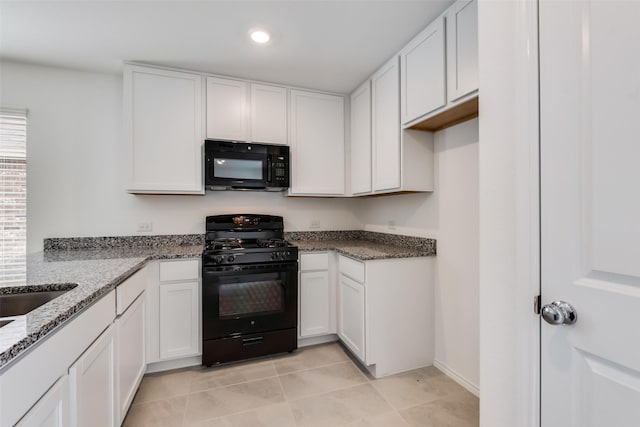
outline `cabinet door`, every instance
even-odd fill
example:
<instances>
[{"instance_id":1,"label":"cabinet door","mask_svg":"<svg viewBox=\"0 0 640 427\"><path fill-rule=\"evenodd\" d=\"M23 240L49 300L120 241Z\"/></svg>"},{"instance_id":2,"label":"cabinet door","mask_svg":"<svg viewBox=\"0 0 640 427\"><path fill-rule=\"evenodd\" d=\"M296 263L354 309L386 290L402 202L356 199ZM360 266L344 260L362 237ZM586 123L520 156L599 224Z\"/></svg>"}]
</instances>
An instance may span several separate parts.
<instances>
[{"instance_id":1,"label":"cabinet door","mask_svg":"<svg viewBox=\"0 0 640 427\"><path fill-rule=\"evenodd\" d=\"M372 133L373 155L373 191L381 191L399 188L401 184L400 173L400 131L399 108L399 69L398 58L394 57L372 76Z\"/></svg>"},{"instance_id":2,"label":"cabinet door","mask_svg":"<svg viewBox=\"0 0 640 427\"><path fill-rule=\"evenodd\" d=\"M351 94L351 118L350 122L351 130L350 139L351 191L352 195L371 193L371 90L370 81L368 80Z\"/></svg>"},{"instance_id":3,"label":"cabinet door","mask_svg":"<svg viewBox=\"0 0 640 427\"><path fill-rule=\"evenodd\" d=\"M136 66L126 66L124 73L124 100L125 132L129 153L129 182L128 191L133 193L204 194L202 171L202 77L197 75Z\"/></svg>"},{"instance_id":4,"label":"cabinet door","mask_svg":"<svg viewBox=\"0 0 640 427\"><path fill-rule=\"evenodd\" d=\"M460 0L451 7L446 15L447 39L447 66L448 100L453 102L466 95L478 90L478 35L477 12L477 0Z\"/></svg>"},{"instance_id":5,"label":"cabinet door","mask_svg":"<svg viewBox=\"0 0 640 427\"><path fill-rule=\"evenodd\" d=\"M341 274L339 276L339 336L342 340L353 352L360 360L365 361L365 286Z\"/></svg>"},{"instance_id":6,"label":"cabinet door","mask_svg":"<svg viewBox=\"0 0 640 427\"><path fill-rule=\"evenodd\" d=\"M330 318L329 295L330 292L328 271L318 271L314 272L302 272L300 284L300 336L305 337L325 334L329 333L330 323Z\"/></svg>"},{"instance_id":7,"label":"cabinet door","mask_svg":"<svg viewBox=\"0 0 640 427\"><path fill-rule=\"evenodd\" d=\"M71 426L115 427L114 417L115 413L114 401L115 397L115 374L114 369L115 363L114 328L113 324L97 339L69 369L69 374L71 397Z\"/></svg>"},{"instance_id":8,"label":"cabinet door","mask_svg":"<svg viewBox=\"0 0 640 427\"><path fill-rule=\"evenodd\" d=\"M181 357L197 355L199 351L200 336L199 331L199 289L198 282L161 284L159 293L160 309L160 359L165 360Z\"/></svg>"},{"instance_id":9,"label":"cabinet door","mask_svg":"<svg viewBox=\"0 0 640 427\"><path fill-rule=\"evenodd\" d=\"M206 78L206 103L207 107L206 116L206 132L207 138L227 140L248 141L246 121L247 115L247 83L235 80L210 77Z\"/></svg>"},{"instance_id":10,"label":"cabinet door","mask_svg":"<svg viewBox=\"0 0 640 427\"><path fill-rule=\"evenodd\" d=\"M287 144L287 90L283 87L255 84L251 83L251 141L259 143Z\"/></svg>"},{"instance_id":11,"label":"cabinet door","mask_svg":"<svg viewBox=\"0 0 640 427\"><path fill-rule=\"evenodd\" d=\"M340 96L330 95L298 90L290 90L290 124L291 166L292 178L290 194L295 195L344 195L344 98Z\"/></svg>"},{"instance_id":12,"label":"cabinet door","mask_svg":"<svg viewBox=\"0 0 640 427\"><path fill-rule=\"evenodd\" d=\"M69 383L68 376L64 375L45 394L16 425L16 427L67 427L69 424Z\"/></svg>"},{"instance_id":13,"label":"cabinet door","mask_svg":"<svg viewBox=\"0 0 640 427\"><path fill-rule=\"evenodd\" d=\"M116 413L115 417L118 425L122 423L144 373L146 368L145 359L145 294L143 293L116 321L116 388L117 392L116 401Z\"/></svg>"},{"instance_id":14,"label":"cabinet door","mask_svg":"<svg viewBox=\"0 0 640 427\"><path fill-rule=\"evenodd\" d=\"M444 17L439 17L406 46L401 52L402 64L402 122L406 123L444 106L446 102Z\"/></svg>"}]
</instances>

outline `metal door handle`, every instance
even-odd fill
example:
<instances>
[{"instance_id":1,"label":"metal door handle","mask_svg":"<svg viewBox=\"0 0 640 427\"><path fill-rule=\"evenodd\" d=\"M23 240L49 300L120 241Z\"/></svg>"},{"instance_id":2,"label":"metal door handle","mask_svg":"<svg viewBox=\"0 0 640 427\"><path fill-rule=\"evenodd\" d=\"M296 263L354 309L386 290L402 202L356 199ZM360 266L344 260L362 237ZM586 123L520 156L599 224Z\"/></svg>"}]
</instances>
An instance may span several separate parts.
<instances>
[{"instance_id":1,"label":"metal door handle","mask_svg":"<svg viewBox=\"0 0 640 427\"><path fill-rule=\"evenodd\" d=\"M577 312L569 303L562 301L553 301L553 302L542 307L541 313L544 320L551 325L557 325L562 324L569 325L574 324L577 320Z\"/></svg>"}]
</instances>

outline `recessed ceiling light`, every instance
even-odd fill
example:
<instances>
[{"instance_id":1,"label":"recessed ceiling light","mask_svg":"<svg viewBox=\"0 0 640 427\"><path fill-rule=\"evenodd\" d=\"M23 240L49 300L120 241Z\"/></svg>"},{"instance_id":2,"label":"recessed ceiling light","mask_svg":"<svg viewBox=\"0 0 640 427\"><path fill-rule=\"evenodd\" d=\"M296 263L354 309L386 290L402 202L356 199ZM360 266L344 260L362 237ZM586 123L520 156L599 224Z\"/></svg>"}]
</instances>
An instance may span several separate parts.
<instances>
[{"instance_id":1,"label":"recessed ceiling light","mask_svg":"<svg viewBox=\"0 0 640 427\"><path fill-rule=\"evenodd\" d=\"M260 30L256 29L250 31L250 36L253 41L258 44L266 44L270 39L270 34L264 30Z\"/></svg>"}]
</instances>

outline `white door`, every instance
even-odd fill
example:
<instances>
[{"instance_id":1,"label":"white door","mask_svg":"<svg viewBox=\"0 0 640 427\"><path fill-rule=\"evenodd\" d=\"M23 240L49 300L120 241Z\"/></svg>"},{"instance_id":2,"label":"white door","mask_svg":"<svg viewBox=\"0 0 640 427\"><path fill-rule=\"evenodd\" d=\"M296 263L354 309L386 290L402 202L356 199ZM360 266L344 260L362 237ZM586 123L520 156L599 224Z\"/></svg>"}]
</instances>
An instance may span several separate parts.
<instances>
[{"instance_id":1,"label":"white door","mask_svg":"<svg viewBox=\"0 0 640 427\"><path fill-rule=\"evenodd\" d=\"M359 283L340 273L339 278L339 335L342 340L353 352L360 360L365 360L365 291L364 284Z\"/></svg>"},{"instance_id":2,"label":"white door","mask_svg":"<svg viewBox=\"0 0 640 427\"><path fill-rule=\"evenodd\" d=\"M199 281L190 282L161 284L159 291L159 309L160 317L159 337L160 359L165 360L197 355L199 351L199 344L201 340L199 332L200 319L199 312Z\"/></svg>"},{"instance_id":3,"label":"white door","mask_svg":"<svg viewBox=\"0 0 640 427\"><path fill-rule=\"evenodd\" d=\"M329 281L329 274L327 270L323 271L301 272L300 277L300 337L306 337L320 335L329 333L330 323L329 315L330 313L330 305L329 296L330 292Z\"/></svg>"},{"instance_id":4,"label":"white door","mask_svg":"<svg viewBox=\"0 0 640 427\"><path fill-rule=\"evenodd\" d=\"M114 326L112 325L91 345L69 369L71 404L70 425L74 427L92 426L97 427L112 427L116 424L114 420L115 412L115 361Z\"/></svg>"},{"instance_id":5,"label":"white door","mask_svg":"<svg viewBox=\"0 0 640 427\"><path fill-rule=\"evenodd\" d=\"M137 66L126 66L124 72L124 134L127 153L129 181L127 190L132 193L171 194L204 194L202 171L202 77L195 74Z\"/></svg>"},{"instance_id":6,"label":"white door","mask_svg":"<svg viewBox=\"0 0 640 427\"><path fill-rule=\"evenodd\" d=\"M371 192L371 170L372 166L371 157L371 85L370 80L368 80L352 93L350 107L351 111L350 122L351 133L350 138L351 191L351 194L366 194Z\"/></svg>"},{"instance_id":7,"label":"white door","mask_svg":"<svg viewBox=\"0 0 640 427\"><path fill-rule=\"evenodd\" d=\"M290 140L291 162L291 183L290 194L295 195L343 195L345 187L344 140L345 133L344 122L344 97L339 96L299 90L290 90Z\"/></svg>"},{"instance_id":8,"label":"white door","mask_svg":"<svg viewBox=\"0 0 640 427\"><path fill-rule=\"evenodd\" d=\"M246 121L247 115L247 82L211 77L207 77L206 82L206 132L207 138L227 140L248 141Z\"/></svg>"},{"instance_id":9,"label":"white door","mask_svg":"<svg viewBox=\"0 0 640 427\"><path fill-rule=\"evenodd\" d=\"M69 385L68 376L66 375L59 379L16 425L16 427L67 427L69 424Z\"/></svg>"},{"instance_id":10,"label":"white door","mask_svg":"<svg viewBox=\"0 0 640 427\"><path fill-rule=\"evenodd\" d=\"M287 133L287 88L268 85L263 85L251 83L251 141L259 143L288 144Z\"/></svg>"},{"instance_id":11,"label":"white door","mask_svg":"<svg viewBox=\"0 0 640 427\"><path fill-rule=\"evenodd\" d=\"M542 304L560 300L570 303L577 311L577 322L572 325L550 325L543 321L541 329L541 421L542 427L620 427L640 426L640 142L640 1L610 1L552 2L540 1L541 164Z\"/></svg>"},{"instance_id":12,"label":"white door","mask_svg":"<svg viewBox=\"0 0 640 427\"><path fill-rule=\"evenodd\" d=\"M398 57L394 57L384 65L371 77L372 93L372 113L373 191L386 191L401 187L400 168L400 111L399 62Z\"/></svg>"},{"instance_id":13,"label":"white door","mask_svg":"<svg viewBox=\"0 0 640 427\"><path fill-rule=\"evenodd\" d=\"M117 392L115 417L118 424L122 423L131 404L146 368L145 357L145 297L143 293L116 321L116 358L116 388Z\"/></svg>"}]
</instances>

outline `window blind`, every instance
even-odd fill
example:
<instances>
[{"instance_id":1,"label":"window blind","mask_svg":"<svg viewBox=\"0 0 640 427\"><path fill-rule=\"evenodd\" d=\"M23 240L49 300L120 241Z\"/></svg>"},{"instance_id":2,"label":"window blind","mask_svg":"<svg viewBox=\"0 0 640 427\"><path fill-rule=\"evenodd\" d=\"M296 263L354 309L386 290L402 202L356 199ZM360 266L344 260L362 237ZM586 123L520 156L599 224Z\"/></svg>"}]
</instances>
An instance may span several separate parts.
<instances>
[{"instance_id":1,"label":"window blind","mask_svg":"<svg viewBox=\"0 0 640 427\"><path fill-rule=\"evenodd\" d=\"M27 115L25 110L16 110L0 109L0 284L23 284L26 279L26 224L27 190L26 181L27 177L26 136Z\"/></svg>"}]
</instances>

